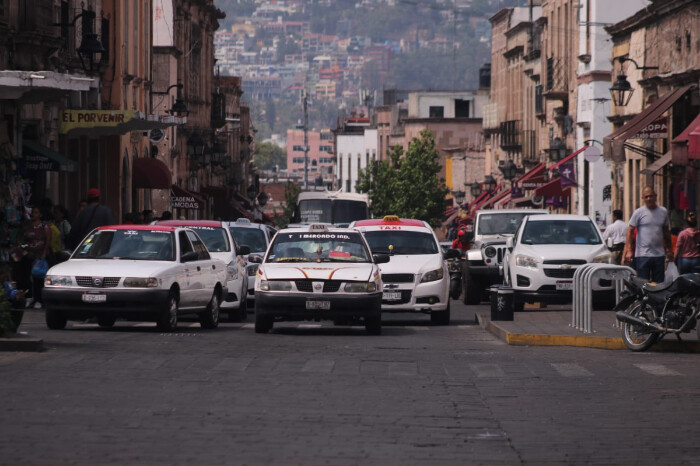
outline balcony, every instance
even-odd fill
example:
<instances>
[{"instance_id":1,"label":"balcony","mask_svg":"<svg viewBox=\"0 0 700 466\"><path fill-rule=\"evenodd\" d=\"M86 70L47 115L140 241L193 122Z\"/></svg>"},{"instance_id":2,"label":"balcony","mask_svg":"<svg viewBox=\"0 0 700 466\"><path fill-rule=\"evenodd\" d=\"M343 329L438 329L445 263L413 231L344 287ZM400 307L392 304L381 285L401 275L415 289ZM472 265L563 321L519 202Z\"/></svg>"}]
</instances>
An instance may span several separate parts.
<instances>
[{"instance_id":1,"label":"balcony","mask_svg":"<svg viewBox=\"0 0 700 466\"><path fill-rule=\"evenodd\" d=\"M503 150L514 151L520 151L522 144L521 120L511 120L500 123L500 146Z\"/></svg>"},{"instance_id":2,"label":"balcony","mask_svg":"<svg viewBox=\"0 0 700 466\"><path fill-rule=\"evenodd\" d=\"M568 99L568 58L548 58L547 62L546 79L544 97L551 100L563 100Z\"/></svg>"},{"instance_id":3,"label":"balcony","mask_svg":"<svg viewBox=\"0 0 700 466\"><path fill-rule=\"evenodd\" d=\"M482 121L482 126L485 133L497 133L500 129L498 119L498 103L490 103L492 104L487 104L482 107L483 120Z\"/></svg>"}]
</instances>

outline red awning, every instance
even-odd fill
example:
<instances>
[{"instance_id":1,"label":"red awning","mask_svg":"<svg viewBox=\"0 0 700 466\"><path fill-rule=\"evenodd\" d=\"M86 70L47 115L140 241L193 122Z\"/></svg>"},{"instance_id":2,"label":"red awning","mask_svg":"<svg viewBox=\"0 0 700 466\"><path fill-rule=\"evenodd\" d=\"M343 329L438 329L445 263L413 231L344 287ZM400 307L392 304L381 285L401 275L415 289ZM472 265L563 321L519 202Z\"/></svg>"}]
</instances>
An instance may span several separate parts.
<instances>
[{"instance_id":1,"label":"red awning","mask_svg":"<svg viewBox=\"0 0 700 466\"><path fill-rule=\"evenodd\" d=\"M132 188L159 189L167 189L171 187L172 183L172 177L169 169L166 164L157 158L147 157L142 157L134 160L132 175Z\"/></svg>"},{"instance_id":2,"label":"red awning","mask_svg":"<svg viewBox=\"0 0 700 466\"><path fill-rule=\"evenodd\" d=\"M513 181L513 185L522 189L531 189L535 188L544 183L543 175L546 169L546 165L540 162L520 177Z\"/></svg>"},{"instance_id":3,"label":"red awning","mask_svg":"<svg viewBox=\"0 0 700 466\"><path fill-rule=\"evenodd\" d=\"M501 187L501 184L498 184L496 188L493 192L485 192L486 196L482 200L475 204L475 206L470 209L471 212L475 212L479 209L491 198L493 194L492 193L498 192Z\"/></svg>"},{"instance_id":4,"label":"red awning","mask_svg":"<svg viewBox=\"0 0 700 466\"><path fill-rule=\"evenodd\" d=\"M499 193L488 200L488 202L482 207L485 208L492 207L498 202L507 196L511 194L511 190L507 189Z\"/></svg>"},{"instance_id":5,"label":"red awning","mask_svg":"<svg viewBox=\"0 0 700 466\"><path fill-rule=\"evenodd\" d=\"M505 204L509 203L511 200L511 195L512 193L509 189L508 194L508 195L496 202L497 205L501 207L505 206Z\"/></svg>"},{"instance_id":6,"label":"red awning","mask_svg":"<svg viewBox=\"0 0 700 466\"><path fill-rule=\"evenodd\" d=\"M570 196L570 190L563 191L560 178L557 178L540 187L535 189L534 194L540 196L547 197Z\"/></svg>"},{"instance_id":7,"label":"red awning","mask_svg":"<svg viewBox=\"0 0 700 466\"><path fill-rule=\"evenodd\" d=\"M689 134L689 140L688 155L690 159L700 159L700 129L697 129Z\"/></svg>"},{"instance_id":8,"label":"red awning","mask_svg":"<svg viewBox=\"0 0 700 466\"><path fill-rule=\"evenodd\" d=\"M170 204L171 209L178 208L184 209L199 210L204 208L206 202L202 197L195 193L188 191L173 184L171 187Z\"/></svg>"},{"instance_id":9,"label":"red awning","mask_svg":"<svg viewBox=\"0 0 700 466\"><path fill-rule=\"evenodd\" d=\"M695 87L694 83L675 90L661 97L645 108L633 118L625 124L604 138L603 149L604 159L619 162L625 161L624 145L627 139L631 139L640 131L664 113L690 89Z\"/></svg>"},{"instance_id":10,"label":"red awning","mask_svg":"<svg viewBox=\"0 0 700 466\"><path fill-rule=\"evenodd\" d=\"M671 151L672 153L672 163L675 165L687 166L689 158L700 158L700 154L696 154L695 157L690 157L690 143L691 139L695 139L690 135L700 133L700 115L698 115L680 134L673 139ZM697 142L692 146L697 147Z\"/></svg>"},{"instance_id":11,"label":"red awning","mask_svg":"<svg viewBox=\"0 0 700 466\"><path fill-rule=\"evenodd\" d=\"M548 169L550 172L561 165L568 162L569 161L585 150L585 149L589 147L588 145L584 145L584 146L571 154L563 158L563 159L549 167Z\"/></svg>"},{"instance_id":12,"label":"red awning","mask_svg":"<svg viewBox=\"0 0 700 466\"><path fill-rule=\"evenodd\" d=\"M225 187L216 187L208 186L201 189L202 193L208 196L213 200L212 215L216 218L226 221L232 221L242 217L252 220L252 216L239 202L234 199L233 192L229 189Z\"/></svg>"}]
</instances>

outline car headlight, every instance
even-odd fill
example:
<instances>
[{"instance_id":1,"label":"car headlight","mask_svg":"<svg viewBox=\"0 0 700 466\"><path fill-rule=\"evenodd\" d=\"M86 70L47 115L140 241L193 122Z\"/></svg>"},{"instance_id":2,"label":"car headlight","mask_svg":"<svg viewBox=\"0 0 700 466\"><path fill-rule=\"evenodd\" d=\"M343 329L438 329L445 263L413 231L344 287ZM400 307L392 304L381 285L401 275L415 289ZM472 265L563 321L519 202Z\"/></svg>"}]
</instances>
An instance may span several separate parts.
<instances>
[{"instance_id":1,"label":"car headlight","mask_svg":"<svg viewBox=\"0 0 700 466\"><path fill-rule=\"evenodd\" d=\"M518 266L531 268L536 269L538 267L536 259L532 257L524 255L516 255L516 265Z\"/></svg>"},{"instance_id":2,"label":"car headlight","mask_svg":"<svg viewBox=\"0 0 700 466\"><path fill-rule=\"evenodd\" d=\"M150 278L130 277L124 278L123 287L157 287L158 285L158 280L152 277Z\"/></svg>"},{"instance_id":3,"label":"car headlight","mask_svg":"<svg viewBox=\"0 0 700 466\"><path fill-rule=\"evenodd\" d=\"M227 279L230 280L234 280L238 279L238 270L237 263L235 262L230 262L227 266Z\"/></svg>"},{"instance_id":4,"label":"car headlight","mask_svg":"<svg viewBox=\"0 0 700 466\"><path fill-rule=\"evenodd\" d=\"M421 283L435 281L439 280L443 278L443 269L441 268L437 268L439 269L432 270L428 272L424 273L421 279Z\"/></svg>"},{"instance_id":5,"label":"car headlight","mask_svg":"<svg viewBox=\"0 0 700 466\"><path fill-rule=\"evenodd\" d=\"M260 285L260 290L265 291L292 291L292 286L291 282L287 281L274 280L274 281L265 280L261 280Z\"/></svg>"},{"instance_id":6,"label":"car headlight","mask_svg":"<svg viewBox=\"0 0 700 466\"><path fill-rule=\"evenodd\" d=\"M259 265L260 264L248 264L247 269L247 275L250 276L255 276L257 272Z\"/></svg>"},{"instance_id":7,"label":"car headlight","mask_svg":"<svg viewBox=\"0 0 700 466\"><path fill-rule=\"evenodd\" d=\"M45 278L45 286L73 286L73 282L72 277L68 276L59 276L47 275Z\"/></svg>"},{"instance_id":8,"label":"car headlight","mask_svg":"<svg viewBox=\"0 0 700 466\"><path fill-rule=\"evenodd\" d=\"M591 263L610 263L611 258L611 254L604 254L594 258Z\"/></svg>"},{"instance_id":9,"label":"car headlight","mask_svg":"<svg viewBox=\"0 0 700 466\"><path fill-rule=\"evenodd\" d=\"M345 292L353 293L368 292L373 292L377 290L375 282L353 282L351 283L347 283L344 288Z\"/></svg>"},{"instance_id":10,"label":"car headlight","mask_svg":"<svg viewBox=\"0 0 700 466\"><path fill-rule=\"evenodd\" d=\"M485 256L490 258L496 256L497 252L496 248L492 246L489 246L484 249L484 254Z\"/></svg>"}]
</instances>

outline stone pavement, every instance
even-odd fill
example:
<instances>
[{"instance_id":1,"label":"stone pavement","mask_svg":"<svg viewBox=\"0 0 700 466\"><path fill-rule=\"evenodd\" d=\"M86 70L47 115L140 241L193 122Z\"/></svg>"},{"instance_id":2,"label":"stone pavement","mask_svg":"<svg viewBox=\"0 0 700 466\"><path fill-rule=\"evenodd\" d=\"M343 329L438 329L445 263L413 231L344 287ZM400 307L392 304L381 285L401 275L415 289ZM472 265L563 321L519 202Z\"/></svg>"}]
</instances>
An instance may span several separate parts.
<instances>
[{"instance_id":1,"label":"stone pavement","mask_svg":"<svg viewBox=\"0 0 700 466\"><path fill-rule=\"evenodd\" d=\"M480 306L475 313L479 325L510 345L529 346L568 346L607 349L626 349L621 336L621 329L616 326L615 312L611 311L594 311L592 315L592 333L585 333L571 326L572 312L570 306L555 306L538 309L527 308L522 312L515 312L513 321L491 321L490 307ZM680 342L672 335L666 335L663 340L652 347L651 351L677 351L700 352L700 342L695 331L681 335L684 341Z\"/></svg>"}]
</instances>

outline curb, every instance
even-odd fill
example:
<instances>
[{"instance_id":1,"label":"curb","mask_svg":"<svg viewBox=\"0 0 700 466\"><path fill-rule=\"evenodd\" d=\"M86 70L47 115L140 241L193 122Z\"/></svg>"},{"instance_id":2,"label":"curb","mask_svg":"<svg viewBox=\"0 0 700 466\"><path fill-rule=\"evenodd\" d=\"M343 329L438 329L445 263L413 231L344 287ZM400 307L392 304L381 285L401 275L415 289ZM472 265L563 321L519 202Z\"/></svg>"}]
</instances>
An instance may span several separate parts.
<instances>
[{"instance_id":1,"label":"curb","mask_svg":"<svg viewBox=\"0 0 700 466\"><path fill-rule=\"evenodd\" d=\"M479 313L475 313L480 326L509 345L516 346L564 346L614 350L623 350L627 349L621 337L619 338L587 336L558 335L544 334L518 334L509 332L490 320L483 317ZM666 339L652 346L648 351L661 352L675 352L700 353L700 341L681 341ZM664 338L673 338L673 336L667 336Z\"/></svg>"},{"instance_id":2,"label":"curb","mask_svg":"<svg viewBox=\"0 0 700 466\"><path fill-rule=\"evenodd\" d=\"M44 350L42 339L30 337L25 335L16 334L8 337L4 337L0 338L0 352L6 351L21 352L40 352Z\"/></svg>"}]
</instances>

